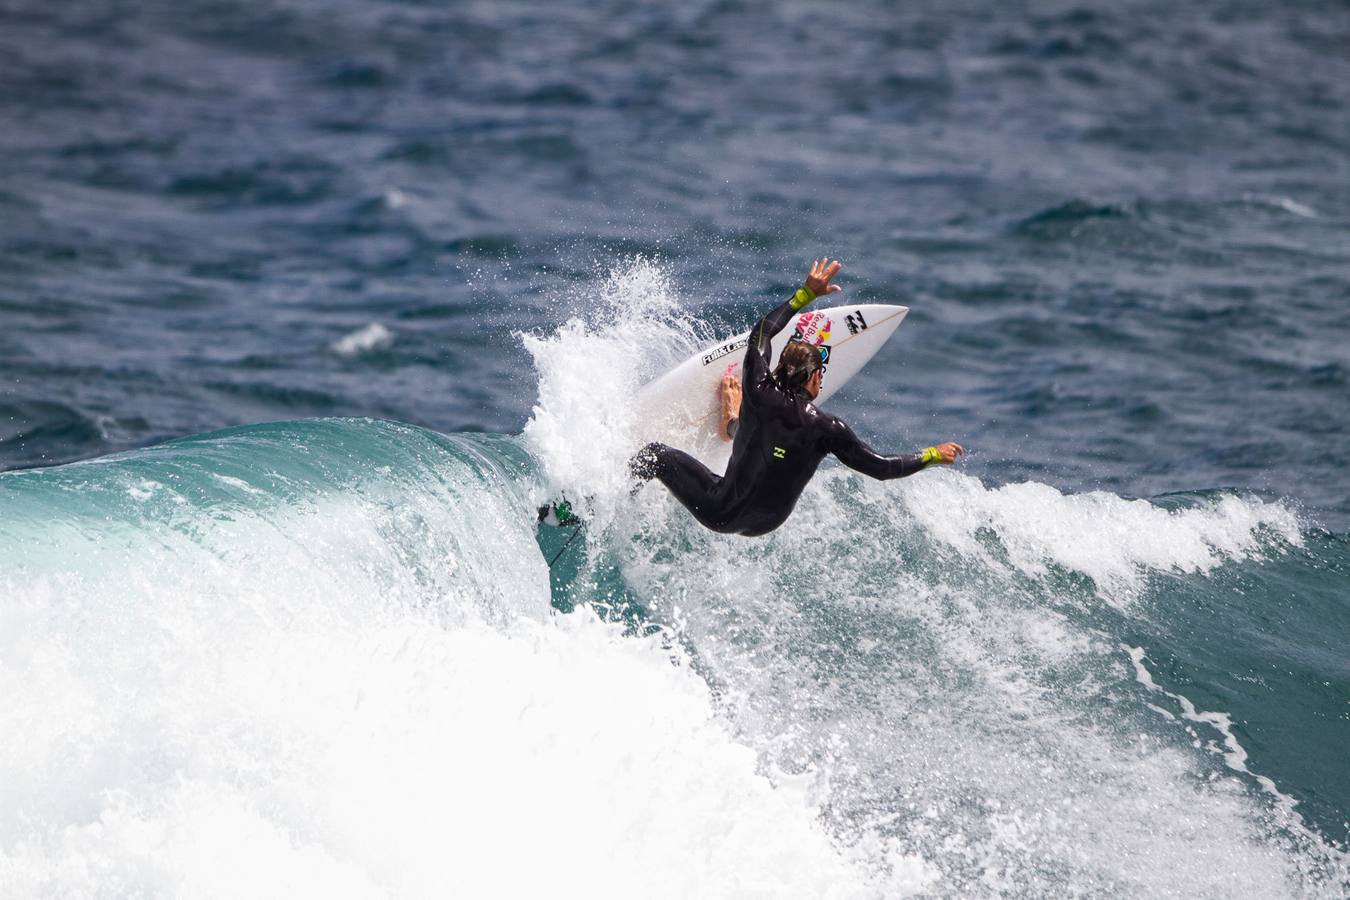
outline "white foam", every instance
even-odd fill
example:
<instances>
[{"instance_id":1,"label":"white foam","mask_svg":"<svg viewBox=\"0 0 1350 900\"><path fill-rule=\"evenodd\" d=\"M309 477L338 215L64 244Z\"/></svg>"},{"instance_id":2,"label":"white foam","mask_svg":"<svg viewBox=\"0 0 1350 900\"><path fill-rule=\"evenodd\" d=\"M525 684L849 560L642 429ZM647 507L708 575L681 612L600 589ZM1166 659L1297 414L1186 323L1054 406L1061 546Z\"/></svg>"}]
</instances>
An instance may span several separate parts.
<instances>
[{"instance_id":1,"label":"white foam","mask_svg":"<svg viewBox=\"0 0 1350 900\"><path fill-rule=\"evenodd\" d=\"M1244 199L1250 203L1279 209L1301 218L1315 218L1319 215L1316 210L1309 206L1287 197L1255 194L1245 194Z\"/></svg>"},{"instance_id":2,"label":"white foam","mask_svg":"<svg viewBox=\"0 0 1350 900\"><path fill-rule=\"evenodd\" d=\"M377 617L358 632L318 625L239 634L213 649L194 642L175 655L129 654L114 677L97 681L67 657L60 698L20 702L6 713L43 724L78 710L79 719L28 731L28 741L4 754L4 777L14 789L0 820L0 852L8 895L97 896L111 883L130 896L249 896L277 894L323 897L512 896L859 896L867 885L821 830L801 792L757 776L754 753L732 741L714 715L705 686L652 641L631 640L584 613L540 623L524 620L503 631L477 626L444 630L414 617Z\"/></svg>"},{"instance_id":3,"label":"white foam","mask_svg":"<svg viewBox=\"0 0 1350 900\"><path fill-rule=\"evenodd\" d=\"M348 334L331 344L330 348L339 355L351 357L388 348L394 343L394 333L381 323L371 323Z\"/></svg>"},{"instance_id":4,"label":"white foam","mask_svg":"<svg viewBox=\"0 0 1350 900\"><path fill-rule=\"evenodd\" d=\"M759 774L756 754L730 736L705 685L663 635L632 639L584 610L570 616L550 616L547 574L519 506L497 489L446 497L403 495L377 482L295 506L245 507L228 518L136 522L86 521L61 534L62 552L0 573L0 691L0 896L136 897L706 896L875 897L872 863L836 846L821 825L809 786ZM900 855L886 894L910 893L925 882L922 862Z\"/></svg>"},{"instance_id":5,"label":"white foam","mask_svg":"<svg viewBox=\"0 0 1350 900\"><path fill-rule=\"evenodd\" d=\"M608 273L595 288L573 301L579 312L549 336L520 335L538 370L538 399L523 433L528 445L543 465L552 491L572 490L574 500L586 501L588 516L606 522L628 490L626 462L643 439L633 431L631 398L641 385L696 345L698 331L682 308L667 271L653 261L639 257Z\"/></svg>"},{"instance_id":6,"label":"white foam","mask_svg":"<svg viewBox=\"0 0 1350 900\"><path fill-rule=\"evenodd\" d=\"M974 478L952 471L941 471L906 480L898 491L905 503L892 517L896 522L911 516L929 535L969 554L996 564L979 539L980 529L990 529L1006 549L1009 563L1028 576L1043 577L1051 563L1092 577L1102 597L1122 605L1138 595L1150 571L1205 573L1224 562L1249 559L1262 553L1261 535L1267 532L1296 547L1303 543L1297 517L1286 505L1227 494L1192 508L1168 510L1143 500L1128 500L1106 492L1065 494L1050 486L1032 482L987 488ZM887 489L875 482L864 487L872 495Z\"/></svg>"},{"instance_id":7,"label":"white foam","mask_svg":"<svg viewBox=\"0 0 1350 900\"><path fill-rule=\"evenodd\" d=\"M150 479L139 479L136 483L128 485L126 489L127 494L135 500L140 501L144 501L150 499L163 485Z\"/></svg>"},{"instance_id":8,"label":"white foam","mask_svg":"<svg viewBox=\"0 0 1350 900\"><path fill-rule=\"evenodd\" d=\"M212 473L213 478L228 486L248 494L255 496L264 496L266 492L258 488L239 478L218 473Z\"/></svg>"},{"instance_id":9,"label":"white foam","mask_svg":"<svg viewBox=\"0 0 1350 900\"><path fill-rule=\"evenodd\" d=\"M1063 606L1050 610L1026 584L1055 585L1051 566L1092 576L1101 600L1131 603L1152 571L1206 573L1226 561L1267 553L1264 533L1298 544L1297 522L1283 506L1230 496L1175 512L1105 494L1069 496L1039 484L987 489L974 479L943 469L884 485L832 468L810 484L793 519L775 533L756 541L705 533L658 488L644 491L625 523L639 538L622 544L625 578L661 617L678 605L680 624L741 733L772 766L828 772L833 827L841 839L922 858L938 877L930 889L959 896L1092 894L1285 896L1335 894L1315 850L1293 846L1238 779L1207 777L1213 770L1169 729L1143 726L1123 686L1133 680L1118 662L1115 642Z\"/></svg>"}]
</instances>

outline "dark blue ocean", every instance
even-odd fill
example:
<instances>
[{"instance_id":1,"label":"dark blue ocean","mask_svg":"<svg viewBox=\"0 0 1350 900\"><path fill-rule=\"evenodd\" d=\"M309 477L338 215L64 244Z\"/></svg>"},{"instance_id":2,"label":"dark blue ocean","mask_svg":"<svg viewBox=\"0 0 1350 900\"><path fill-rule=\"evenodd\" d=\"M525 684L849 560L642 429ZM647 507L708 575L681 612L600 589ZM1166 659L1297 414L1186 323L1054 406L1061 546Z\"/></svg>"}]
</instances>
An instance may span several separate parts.
<instances>
[{"instance_id":1,"label":"dark blue ocean","mask_svg":"<svg viewBox=\"0 0 1350 900\"><path fill-rule=\"evenodd\" d=\"M0 0L0 897L839 896L1341 897L1350 892L1350 97L1350 6L1343 2L1078 3L448 2L425 0ZM755 541L707 534L654 486L630 498L622 477L633 392L712 337L745 329L825 255L843 259L842 298L912 307L889 346L828 405L876 447L901 451L955 439L971 452L958 468L879 484L827 465L782 530ZM580 497L590 524L550 571L569 534L534 528L533 506L562 489Z\"/></svg>"}]
</instances>

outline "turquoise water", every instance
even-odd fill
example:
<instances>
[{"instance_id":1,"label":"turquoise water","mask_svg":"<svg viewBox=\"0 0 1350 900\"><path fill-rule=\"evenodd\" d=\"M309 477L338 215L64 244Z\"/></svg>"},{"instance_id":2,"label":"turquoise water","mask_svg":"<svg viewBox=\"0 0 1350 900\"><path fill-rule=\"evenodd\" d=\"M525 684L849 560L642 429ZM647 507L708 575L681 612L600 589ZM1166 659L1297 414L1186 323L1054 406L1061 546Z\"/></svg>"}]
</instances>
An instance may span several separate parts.
<instances>
[{"instance_id":1,"label":"turquoise water","mask_svg":"<svg viewBox=\"0 0 1350 900\"><path fill-rule=\"evenodd\" d=\"M16 895L222 895L297 882L333 897L573 889L594 894L825 896L1160 895L1339 896L1345 887L1346 618L1341 600L1350 550L1344 537L1306 526L1289 506L1230 491L1133 501L1103 492L1070 496L1036 482L992 488L952 470L885 484L827 468L786 527L757 542L706 533L655 488L625 506L590 497L588 530L550 574L543 557L560 536L532 521L555 455L531 436L449 435L372 419L285 422L216 432L89 462L2 475L0 681L6 691L1 762L0 879Z\"/></svg>"}]
</instances>

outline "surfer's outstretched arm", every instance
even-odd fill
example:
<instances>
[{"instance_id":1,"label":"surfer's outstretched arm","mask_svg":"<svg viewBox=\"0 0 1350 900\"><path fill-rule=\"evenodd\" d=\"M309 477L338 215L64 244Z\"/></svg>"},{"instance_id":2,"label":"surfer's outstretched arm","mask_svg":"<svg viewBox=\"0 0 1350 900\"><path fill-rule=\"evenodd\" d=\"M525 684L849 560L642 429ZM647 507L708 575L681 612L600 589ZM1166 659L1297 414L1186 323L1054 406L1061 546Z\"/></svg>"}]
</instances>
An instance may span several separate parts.
<instances>
[{"instance_id":1,"label":"surfer's outstretched arm","mask_svg":"<svg viewBox=\"0 0 1350 900\"><path fill-rule=\"evenodd\" d=\"M953 464L958 456L964 453L964 448L954 443L944 443L916 453L891 456L880 454L866 444L841 420L831 417L826 438L826 448L847 466L870 477L883 480L905 477L934 464Z\"/></svg>"},{"instance_id":2,"label":"surfer's outstretched arm","mask_svg":"<svg viewBox=\"0 0 1350 900\"><path fill-rule=\"evenodd\" d=\"M802 288L798 289L793 296L762 318L751 331L742 372L742 385L747 388L758 385L769 375L772 352L771 339L786 327L794 313L800 310L820 296L842 290L839 286L829 283L841 268L841 263L824 258L815 262Z\"/></svg>"}]
</instances>

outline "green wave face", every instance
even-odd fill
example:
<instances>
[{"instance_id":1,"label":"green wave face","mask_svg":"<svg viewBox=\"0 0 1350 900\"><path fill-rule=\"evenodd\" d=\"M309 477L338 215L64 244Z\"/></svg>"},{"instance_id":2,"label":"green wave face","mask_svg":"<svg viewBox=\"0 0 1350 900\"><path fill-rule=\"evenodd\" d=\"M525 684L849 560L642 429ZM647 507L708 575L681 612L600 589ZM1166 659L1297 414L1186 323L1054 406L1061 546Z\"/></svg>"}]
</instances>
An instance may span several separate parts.
<instances>
[{"instance_id":1,"label":"green wave face","mask_svg":"<svg viewBox=\"0 0 1350 900\"><path fill-rule=\"evenodd\" d=\"M301 421L255 425L184 438L151 448L45 470L31 470L0 475L0 582L14 590L40 579L71 602L145 588L218 594L230 584L245 592L244 572L255 585L287 584L293 602L326 602L334 596L328 586L359 580L389 602L436 605L454 618L472 612L494 621L520 612L540 616L548 610L547 580L534 547L523 487L533 468L529 458L510 437L484 435L445 436L410 426L369 419ZM499 551L485 559L488 544Z\"/></svg>"}]
</instances>

